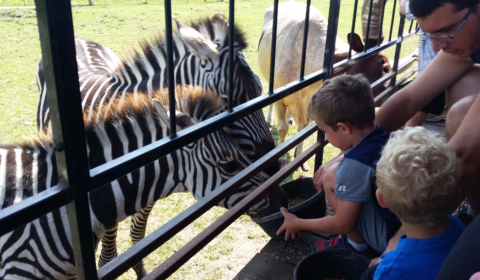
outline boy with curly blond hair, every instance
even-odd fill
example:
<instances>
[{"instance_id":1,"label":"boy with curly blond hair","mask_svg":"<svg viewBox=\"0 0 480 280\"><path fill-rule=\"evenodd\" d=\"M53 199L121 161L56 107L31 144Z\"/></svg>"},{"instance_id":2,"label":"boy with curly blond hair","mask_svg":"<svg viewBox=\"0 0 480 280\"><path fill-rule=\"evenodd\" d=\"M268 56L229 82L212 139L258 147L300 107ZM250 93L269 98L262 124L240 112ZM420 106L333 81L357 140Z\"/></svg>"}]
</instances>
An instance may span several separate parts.
<instances>
[{"instance_id":1,"label":"boy with curly blond hair","mask_svg":"<svg viewBox=\"0 0 480 280\"><path fill-rule=\"evenodd\" d=\"M441 266L465 227L457 217L448 215L452 212L456 200L460 195L460 190L457 185L459 176L459 161L454 152L443 138L436 136L422 127L412 127L392 133L391 138L385 146L377 166L376 173L378 190L376 192L377 200L382 207L388 207L400 219L405 230L405 234L400 237L397 247L393 251L383 254L372 279L419 279L426 280L435 278Z\"/></svg>"}]
</instances>

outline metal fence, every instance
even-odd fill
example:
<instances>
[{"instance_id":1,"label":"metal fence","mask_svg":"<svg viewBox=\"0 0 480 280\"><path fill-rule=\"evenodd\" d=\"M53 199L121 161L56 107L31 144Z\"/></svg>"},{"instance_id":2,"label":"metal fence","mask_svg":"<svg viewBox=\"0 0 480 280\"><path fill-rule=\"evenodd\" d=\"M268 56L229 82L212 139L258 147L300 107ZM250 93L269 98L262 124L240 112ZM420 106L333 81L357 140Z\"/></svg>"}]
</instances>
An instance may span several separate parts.
<instances>
[{"instance_id":1,"label":"metal fence","mask_svg":"<svg viewBox=\"0 0 480 280\"><path fill-rule=\"evenodd\" d=\"M60 178L63 183L58 187L49 189L19 203L0 211L0 236L7 233L62 206L67 204L79 279L115 279L217 203L220 197L240 185L237 179L252 176L300 142L317 131L314 123L254 163L216 191L214 196L209 196L199 200L192 206L100 269L96 268L88 199L88 193L151 162L240 118L320 80L326 79L349 66L390 47L395 48L393 71L371 85L375 87L390 79L390 86L375 99L379 102L395 91L396 87L413 74L415 69L400 79L396 77L398 70L409 65L414 59L403 65L398 65L402 41L413 34L415 28L412 22L405 35L403 35L404 19L400 19L397 36L391 27L387 41L334 65L333 58L340 6L340 1L330 1L329 26L327 37L323 70L304 76L303 67L306 58L303 54L301 75L298 80L275 90L273 86L275 43L272 44L270 82L268 93L234 108L230 101L228 111L181 132L172 131L171 135L115 160L90 170L88 164L84 131L76 128L83 126L75 50L71 5L70 1L56 0L36 0L37 16L51 113L52 125ZM310 157L316 155L316 169L321 163L324 144L323 135L319 133L318 141L225 214L149 274L144 279L165 279L180 267L248 209L273 186L277 185ZM172 39L171 2L165 0L165 18L167 49L172 54ZM174 93L173 59L169 54L168 65L168 78L170 93ZM234 33L235 2L230 0L230 34ZM391 26L399 14L394 3ZM233 36L230 37L230 59L233 59ZM277 12L275 7L273 29L276 30ZM171 128L175 128L175 118L171 118ZM302 47L305 54L306 39ZM274 30L272 42L276 42ZM172 102L170 109L175 108ZM356 14L354 12L353 27ZM278 0L273 3L278 6Z\"/></svg>"}]
</instances>

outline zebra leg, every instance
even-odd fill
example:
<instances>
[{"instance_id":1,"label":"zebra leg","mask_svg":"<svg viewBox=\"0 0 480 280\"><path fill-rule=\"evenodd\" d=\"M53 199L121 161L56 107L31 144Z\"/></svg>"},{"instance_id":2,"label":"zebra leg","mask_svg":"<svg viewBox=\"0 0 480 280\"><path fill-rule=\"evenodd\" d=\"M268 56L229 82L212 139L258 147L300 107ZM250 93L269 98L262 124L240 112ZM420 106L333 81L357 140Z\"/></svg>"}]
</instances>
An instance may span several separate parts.
<instances>
[{"instance_id":1,"label":"zebra leg","mask_svg":"<svg viewBox=\"0 0 480 280\"><path fill-rule=\"evenodd\" d=\"M274 129L273 128L273 124L274 120L273 122L274 105L272 104L270 104L268 113L266 123L267 121L267 125L270 130Z\"/></svg>"},{"instance_id":2,"label":"zebra leg","mask_svg":"<svg viewBox=\"0 0 480 280\"><path fill-rule=\"evenodd\" d=\"M108 228L106 232L101 239L102 243L102 248L100 257L98 262L98 266L101 267L117 256L117 252L116 241L118 225L115 225L113 228L109 229Z\"/></svg>"},{"instance_id":3,"label":"zebra leg","mask_svg":"<svg viewBox=\"0 0 480 280\"><path fill-rule=\"evenodd\" d=\"M132 216L130 231L130 235L132 240L132 243L135 244L144 238L145 236L146 229L148 218L156 202L154 202L147 206ZM137 275L137 279L141 279L147 274L142 260L136 264L132 267Z\"/></svg>"}]
</instances>

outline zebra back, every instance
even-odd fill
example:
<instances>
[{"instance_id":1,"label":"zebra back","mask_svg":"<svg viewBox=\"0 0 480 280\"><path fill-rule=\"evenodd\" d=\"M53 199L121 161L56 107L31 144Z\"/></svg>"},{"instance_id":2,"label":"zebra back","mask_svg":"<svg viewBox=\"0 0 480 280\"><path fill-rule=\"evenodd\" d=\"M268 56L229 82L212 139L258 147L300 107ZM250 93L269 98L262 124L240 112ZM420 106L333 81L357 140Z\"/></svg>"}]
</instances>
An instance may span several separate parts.
<instances>
[{"instance_id":1,"label":"zebra back","mask_svg":"<svg viewBox=\"0 0 480 280\"><path fill-rule=\"evenodd\" d=\"M182 86L189 85L199 86L206 90L210 90L226 100L228 83L228 22L222 14L217 14L212 17L191 23L192 27L179 23L178 33L173 36L174 75L175 83ZM167 54L165 41L163 37L157 34L154 38L142 41L141 48L123 57L113 70L108 73L96 71L88 71L94 67L85 67L79 68L80 89L82 96L82 108L86 110L112 103L110 102L118 96L126 96L132 94L146 93L150 96L154 90L163 89L167 84L166 61ZM253 162L266 154L274 148L273 138L263 116L263 112L259 110L224 128ZM262 89L260 79L253 72L243 56L242 51L246 46L246 41L241 29L235 28L234 63L233 105L237 106L261 95ZM77 63L83 65L87 64L92 61L105 65L114 65L111 61L118 61L105 48L96 43L88 42L83 44L81 48L77 45ZM45 100L46 87L41 62L38 71L38 81L41 94L37 115L37 122L39 129L43 129L49 120L48 104ZM271 176L279 170L280 166L278 161L265 171ZM205 44L199 45L199 40ZM111 69L106 66L101 69Z\"/></svg>"}]
</instances>

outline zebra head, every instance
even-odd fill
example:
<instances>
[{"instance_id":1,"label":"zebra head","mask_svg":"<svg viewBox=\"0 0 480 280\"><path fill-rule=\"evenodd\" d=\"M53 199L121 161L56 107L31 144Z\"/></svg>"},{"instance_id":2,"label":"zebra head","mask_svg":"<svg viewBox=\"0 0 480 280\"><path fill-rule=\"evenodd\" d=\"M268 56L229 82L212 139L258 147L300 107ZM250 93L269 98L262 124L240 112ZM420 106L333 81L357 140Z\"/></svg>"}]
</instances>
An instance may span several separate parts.
<instances>
[{"instance_id":1,"label":"zebra head","mask_svg":"<svg viewBox=\"0 0 480 280\"><path fill-rule=\"evenodd\" d=\"M182 185L198 199L203 197L230 179L251 164L250 160L242 152L225 131L218 130L186 146L176 153L178 159L183 158L189 158L191 162L184 162L184 175L186 179L182 181ZM201 88L187 87L182 88L176 87L176 102L177 106L175 116L178 131L188 128L222 111L224 104L223 100L210 91L204 92ZM270 177L266 173L262 172L251 178L227 197L220 201L218 205L229 209L263 183ZM280 188L275 188L263 199L255 205L247 212L252 216L267 215L277 211L285 203L286 199ZM168 100L165 95L157 95L160 99L153 99L158 116L166 126L170 127L170 118L173 114L169 113L167 109Z\"/></svg>"},{"instance_id":2,"label":"zebra head","mask_svg":"<svg viewBox=\"0 0 480 280\"><path fill-rule=\"evenodd\" d=\"M106 190L101 189L95 192L109 192L117 193L116 197L124 197L125 201L120 205L111 202L112 209L107 209L104 202L94 203L96 198L91 196L92 208L101 223L110 227L155 201L176 192L191 192L197 200L211 192L250 165L251 161L231 139L230 135L223 130L219 129L163 157L158 160L111 183L111 188ZM85 123L89 153L90 166L93 168L131 151L151 143L168 135L170 118L175 117L178 131L188 128L221 112L224 107L224 100L214 93L199 87L187 86L183 87L177 86L175 94L176 113L172 114L167 110L169 98L166 90L153 92L152 98L145 94L132 95L127 98L118 98L111 105L96 109L94 113L88 111L84 112L84 116L94 115L94 121ZM270 177L263 172L251 178L217 204L228 209L245 197ZM279 187L251 208L252 213L270 213L277 212L284 197ZM113 220L110 213L119 212L123 212ZM105 195L96 195L102 200ZM122 186L115 189L115 185Z\"/></svg>"}]
</instances>

